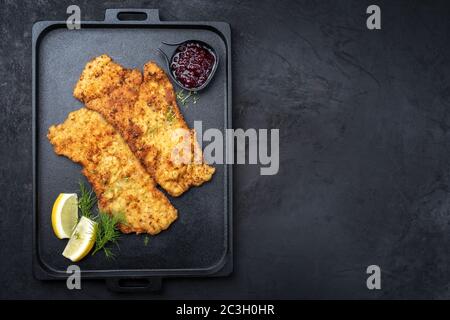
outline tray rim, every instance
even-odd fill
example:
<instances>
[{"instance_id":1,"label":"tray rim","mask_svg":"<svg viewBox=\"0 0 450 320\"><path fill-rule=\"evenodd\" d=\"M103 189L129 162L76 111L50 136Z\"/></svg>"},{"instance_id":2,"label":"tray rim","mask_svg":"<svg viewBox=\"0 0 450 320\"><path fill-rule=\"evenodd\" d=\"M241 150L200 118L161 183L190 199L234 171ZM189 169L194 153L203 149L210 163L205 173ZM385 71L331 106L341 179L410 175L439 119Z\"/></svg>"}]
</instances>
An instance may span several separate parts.
<instances>
[{"instance_id":1,"label":"tray rim","mask_svg":"<svg viewBox=\"0 0 450 320\"><path fill-rule=\"evenodd\" d=\"M233 267L233 165L225 165L225 182L226 207L227 211L224 216L226 220L225 227L225 249L221 258L211 267L201 268L175 269L127 269L95 270L81 271L81 277L95 279L128 278L179 277L202 276L225 276L231 274ZM67 278L68 274L64 271L56 270L46 265L39 256L37 215L38 211L37 197L38 193L37 181L37 145L38 141L37 130L37 123L38 93L37 86L39 42L50 29L66 27L66 21L38 21L33 24L32 31L32 152L33 162L32 167L33 171L32 186L33 197L32 214L33 231L32 238L32 263L33 275L39 280L62 280ZM162 28L195 28L213 31L221 37L226 46L227 79L226 84L226 103L225 128L232 128L232 99L231 36L231 28L228 23L215 21L158 21L113 21L105 19L104 21L81 21L81 25L91 28ZM128 9L108 9L107 11L131 11ZM154 12L158 15L158 10L150 9ZM149 9L136 9L142 11L148 11Z\"/></svg>"}]
</instances>

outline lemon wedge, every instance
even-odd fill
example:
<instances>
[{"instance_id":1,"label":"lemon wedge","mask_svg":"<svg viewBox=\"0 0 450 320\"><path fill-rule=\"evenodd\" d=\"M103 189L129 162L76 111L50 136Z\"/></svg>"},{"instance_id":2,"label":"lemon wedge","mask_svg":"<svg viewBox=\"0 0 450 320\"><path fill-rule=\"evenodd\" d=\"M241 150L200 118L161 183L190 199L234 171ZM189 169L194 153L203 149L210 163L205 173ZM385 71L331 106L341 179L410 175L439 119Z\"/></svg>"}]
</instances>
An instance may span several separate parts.
<instances>
[{"instance_id":1,"label":"lemon wedge","mask_svg":"<svg viewBox=\"0 0 450 320\"><path fill-rule=\"evenodd\" d=\"M97 226L97 223L83 216L80 220L72 234L70 239L65 248L62 255L67 258L74 262L76 262L80 260L88 254L95 244L96 236L95 230Z\"/></svg>"},{"instance_id":2,"label":"lemon wedge","mask_svg":"<svg viewBox=\"0 0 450 320\"><path fill-rule=\"evenodd\" d=\"M54 203L52 211L52 224L53 230L55 234L59 239L70 238L71 235L78 221L78 203L77 194L73 193L61 193L57 198Z\"/></svg>"}]
</instances>

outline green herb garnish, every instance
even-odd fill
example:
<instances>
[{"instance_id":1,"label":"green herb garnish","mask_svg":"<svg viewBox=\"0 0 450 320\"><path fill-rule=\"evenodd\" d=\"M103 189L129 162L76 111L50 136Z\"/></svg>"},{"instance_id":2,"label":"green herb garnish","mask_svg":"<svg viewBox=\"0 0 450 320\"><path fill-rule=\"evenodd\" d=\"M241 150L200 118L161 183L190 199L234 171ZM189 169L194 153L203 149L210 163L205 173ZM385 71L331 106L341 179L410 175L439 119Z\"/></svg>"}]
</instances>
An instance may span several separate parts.
<instances>
[{"instance_id":1,"label":"green herb garnish","mask_svg":"<svg viewBox=\"0 0 450 320\"><path fill-rule=\"evenodd\" d=\"M92 220L93 218L92 209L96 203L96 199L95 195L92 190L88 190L84 183L80 181L79 184L80 196L78 200L78 206L80 210L82 216L84 216Z\"/></svg>"},{"instance_id":2,"label":"green herb garnish","mask_svg":"<svg viewBox=\"0 0 450 320\"><path fill-rule=\"evenodd\" d=\"M198 97L197 92L193 91L188 91L187 95L185 91L186 90L179 90L178 92L177 90L176 96L180 103L184 106L185 106L190 102L188 101L192 101L193 104L196 104L198 100Z\"/></svg>"},{"instance_id":3,"label":"green herb garnish","mask_svg":"<svg viewBox=\"0 0 450 320\"><path fill-rule=\"evenodd\" d=\"M173 106L168 106L168 108L166 112L166 119L168 122L172 122L175 119L176 115L172 107Z\"/></svg>"},{"instance_id":4,"label":"green herb garnish","mask_svg":"<svg viewBox=\"0 0 450 320\"><path fill-rule=\"evenodd\" d=\"M149 242L150 239L149 238L147 235L145 235L144 240L144 246L147 246Z\"/></svg>"},{"instance_id":5,"label":"green herb garnish","mask_svg":"<svg viewBox=\"0 0 450 320\"><path fill-rule=\"evenodd\" d=\"M97 226L96 231L96 239L95 248L92 254L93 255L99 251L103 250L107 258L113 258L114 254L108 244L114 244L118 245L118 241L121 234L118 228L118 224L126 222L124 215L122 213L110 214L102 212L99 212L96 218Z\"/></svg>"}]
</instances>

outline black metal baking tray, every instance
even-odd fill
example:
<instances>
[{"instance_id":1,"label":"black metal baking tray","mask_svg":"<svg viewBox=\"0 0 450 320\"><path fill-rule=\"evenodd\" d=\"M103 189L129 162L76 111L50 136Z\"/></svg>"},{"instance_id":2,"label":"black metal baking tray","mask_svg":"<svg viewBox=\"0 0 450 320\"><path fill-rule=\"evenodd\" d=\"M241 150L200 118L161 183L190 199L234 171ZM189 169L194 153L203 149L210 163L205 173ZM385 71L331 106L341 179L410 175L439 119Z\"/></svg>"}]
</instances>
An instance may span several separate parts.
<instances>
[{"instance_id":1,"label":"black metal baking tray","mask_svg":"<svg viewBox=\"0 0 450 320\"><path fill-rule=\"evenodd\" d=\"M108 9L104 21L82 21L80 30L69 30L63 21L40 21L33 25L33 197L33 270L36 277L42 280L67 279L66 269L72 263L61 255L66 241L55 238L51 228L51 207L59 192L76 192L78 180L83 179L80 166L63 157L56 155L46 137L49 126L64 121L69 112L84 106L72 96L73 88L86 63L95 56L105 53L127 68L142 68L147 61L153 60L166 69L165 63L155 50L162 41L175 43L188 39L197 39L213 45L220 57L220 63L213 80L206 89L202 91L196 104L180 108L188 124L192 127L195 120L203 121L203 129L212 128L224 129L232 128L231 117L231 33L229 24L221 22L184 22L160 21L158 9ZM232 166L214 164L216 172L211 182L199 187L191 189L179 198L168 197L179 212L179 218L168 230L154 237L145 246L143 236L123 235L115 260L107 260L102 253L90 256L79 263L82 278L105 279L110 289L124 291L151 290L158 288L164 277L208 276L224 276L232 271ZM147 16L144 21L120 20L118 15L124 13L142 13Z\"/></svg>"}]
</instances>

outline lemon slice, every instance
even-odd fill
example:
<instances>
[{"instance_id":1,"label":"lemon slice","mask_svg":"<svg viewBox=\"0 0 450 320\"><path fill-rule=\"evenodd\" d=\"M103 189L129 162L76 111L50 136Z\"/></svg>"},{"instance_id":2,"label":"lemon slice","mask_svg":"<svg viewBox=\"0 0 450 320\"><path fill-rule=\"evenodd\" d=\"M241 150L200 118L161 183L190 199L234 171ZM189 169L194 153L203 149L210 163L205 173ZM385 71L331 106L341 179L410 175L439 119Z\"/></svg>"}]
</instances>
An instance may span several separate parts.
<instances>
[{"instance_id":1,"label":"lemon slice","mask_svg":"<svg viewBox=\"0 0 450 320\"><path fill-rule=\"evenodd\" d=\"M94 246L96 237L95 230L97 226L97 223L83 216L80 220L72 234L70 239L65 248L62 255L67 258L74 262L78 261L85 257Z\"/></svg>"},{"instance_id":2,"label":"lemon slice","mask_svg":"<svg viewBox=\"0 0 450 320\"><path fill-rule=\"evenodd\" d=\"M54 203L52 211L52 226L55 234L59 239L70 238L71 235L77 223L78 219L78 203L77 194L73 193L61 193L57 198Z\"/></svg>"}]
</instances>

